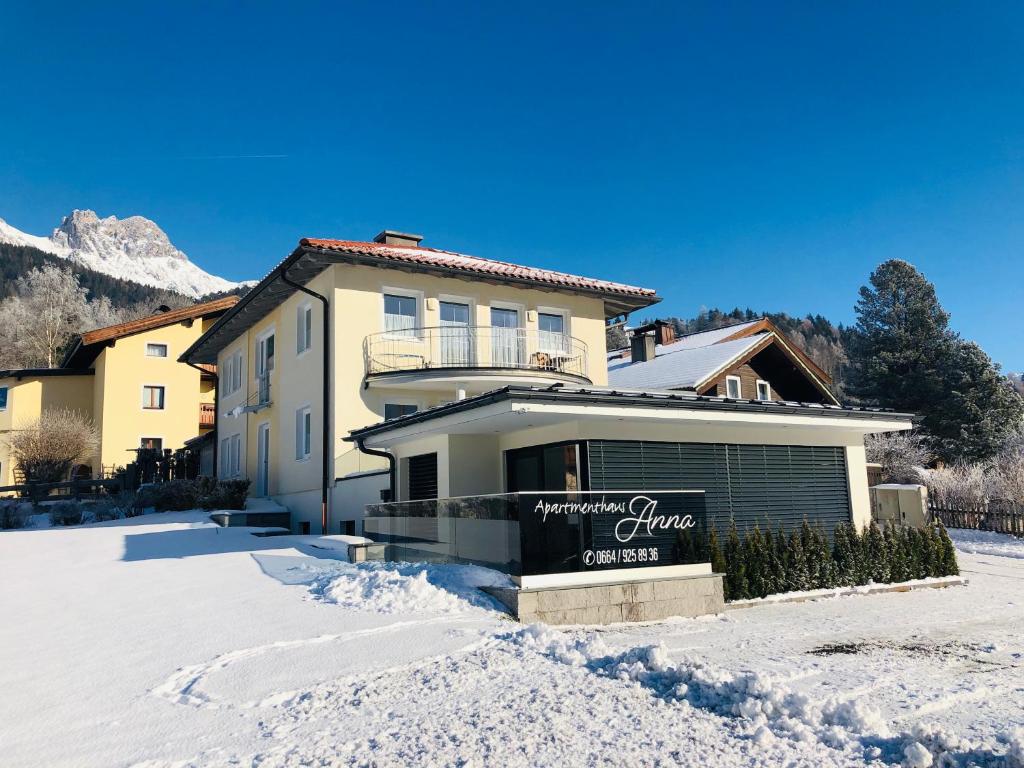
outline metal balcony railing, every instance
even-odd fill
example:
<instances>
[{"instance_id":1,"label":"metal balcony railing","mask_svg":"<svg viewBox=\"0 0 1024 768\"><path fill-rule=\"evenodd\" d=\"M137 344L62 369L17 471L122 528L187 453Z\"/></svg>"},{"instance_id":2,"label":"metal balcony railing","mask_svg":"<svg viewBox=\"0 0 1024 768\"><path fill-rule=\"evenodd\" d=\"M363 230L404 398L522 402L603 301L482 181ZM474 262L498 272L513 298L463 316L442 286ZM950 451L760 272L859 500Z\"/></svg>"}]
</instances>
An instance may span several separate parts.
<instances>
[{"instance_id":1,"label":"metal balcony railing","mask_svg":"<svg viewBox=\"0 0 1024 768\"><path fill-rule=\"evenodd\" d=\"M400 329L369 335L364 340L365 367L368 375L436 369L511 369L560 373L588 379L587 344L567 334L525 329L484 326L444 326Z\"/></svg>"},{"instance_id":2,"label":"metal balcony railing","mask_svg":"<svg viewBox=\"0 0 1024 768\"><path fill-rule=\"evenodd\" d=\"M270 371L258 375L257 380L257 406L262 407L267 406L271 404L271 392Z\"/></svg>"}]
</instances>

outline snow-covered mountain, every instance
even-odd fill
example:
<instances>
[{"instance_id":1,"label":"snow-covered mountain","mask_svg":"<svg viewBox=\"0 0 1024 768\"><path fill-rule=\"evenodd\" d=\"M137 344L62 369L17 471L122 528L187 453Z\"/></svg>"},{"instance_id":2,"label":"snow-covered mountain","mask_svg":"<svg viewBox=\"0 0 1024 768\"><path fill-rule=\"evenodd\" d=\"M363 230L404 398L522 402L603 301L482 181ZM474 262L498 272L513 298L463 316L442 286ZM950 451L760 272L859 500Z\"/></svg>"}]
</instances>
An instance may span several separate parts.
<instances>
[{"instance_id":1,"label":"snow-covered mountain","mask_svg":"<svg viewBox=\"0 0 1024 768\"><path fill-rule=\"evenodd\" d=\"M230 290L239 284L208 273L190 261L184 253L173 246L168 237L155 223L141 216L132 216L120 220L113 216L101 219L92 210L73 210L48 237L36 236L25 233L0 220L0 242L32 247L76 262L90 269L123 279L170 290L195 297L209 293Z\"/></svg>"}]
</instances>

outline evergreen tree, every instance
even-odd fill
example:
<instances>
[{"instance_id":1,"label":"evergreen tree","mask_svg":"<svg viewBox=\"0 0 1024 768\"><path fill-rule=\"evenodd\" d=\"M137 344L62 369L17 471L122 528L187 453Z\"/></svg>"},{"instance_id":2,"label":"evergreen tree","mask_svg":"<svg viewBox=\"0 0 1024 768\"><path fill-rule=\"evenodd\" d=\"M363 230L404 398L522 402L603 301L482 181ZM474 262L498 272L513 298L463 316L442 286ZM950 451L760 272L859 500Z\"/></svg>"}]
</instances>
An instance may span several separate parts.
<instances>
[{"instance_id":1,"label":"evergreen tree","mask_svg":"<svg viewBox=\"0 0 1024 768\"><path fill-rule=\"evenodd\" d=\"M726 574L728 570L725 558L722 552L715 529L712 528L708 542L708 559L711 564L713 574L716 573Z\"/></svg>"},{"instance_id":2,"label":"evergreen tree","mask_svg":"<svg viewBox=\"0 0 1024 768\"><path fill-rule=\"evenodd\" d=\"M885 545L887 550L890 570L890 577L893 582L902 582L908 579L906 561L903 542L903 530L897 527L890 521L886 526L884 530Z\"/></svg>"},{"instance_id":3,"label":"evergreen tree","mask_svg":"<svg viewBox=\"0 0 1024 768\"><path fill-rule=\"evenodd\" d=\"M726 577L728 600L742 600L750 597L749 586L746 573L745 548L740 540L734 519L731 521L726 543L725 556L727 566Z\"/></svg>"},{"instance_id":4,"label":"evergreen tree","mask_svg":"<svg viewBox=\"0 0 1024 768\"><path fill-rule=\"evenodd\" d=\"M866 531L859 530L856 526L851 524L850 533L851 548L853 553L853 585L866 585L871 577L870 561L867 549L867 542Z\"/></svg>"},{"instance_id":5,"label":"evergreen tree","mask_svg":"<svg viewBox=\"0 0 1024 768\"><path fill-rule=\"evenodd\" d=\"M909 528L908 531L911 542L911 550L913 554L913 569L912 578L917 579L928 578L929 572L931 555L929 542L927 536L923 530L915 528Z\"/></svg>"},{"instance_id":6,"label":"evergreen tree","mask_svg":"<svg viewBox=\"0 0 1024 768\"><path fill-rule=\"evenodd\" d=\"M871 581L880 584L890 583L891 579L888 551L882 532L873 520L865 532L864 539L864 550L867 561L867 567Z\"/></svg>"},{"instance_id":7,"label":"evergreen tree","mask_svg":"<svg viewBox=\"0 0 1024 768\"><path fill-rule=\"evenodd\" d=\"M949 536L947 531L943 524L939 521L936 525L942 546L942 575L950 576L955 575L959 575L959 569L956 554L955 547Z\"/></svg>"},{"instance_id":8,"label":"evergreen tree","mask_svg":"<svg viewBox=\"0 0 1024 768\"><path fill-rule=\"evenodd\" d=\"M777 592L783 592L787 590L788 576L788 540L781 522L780 521L774 540L775 551L772 560L772 565L774 569L774 580Z\"/></svg>"},{"instance_id":9,"label":"evergreen tree","mask_svg":"<svg viewBox=\"0 0 1024 768\"><path fill-rule=\"evenodd\" d=\"M949 461L960 459L970 462L982 461L995 455L1024 420L1024 400L985 352L974 342L960 342L955 347L943 370L943 388L945 395L940 407L927 414L924 425L932 437L933 446L937 454Z\"/></svg>"},{"instance_id":10,"label":"evergreen tree","mask_svg":"<svg viewBox=\"0 0 1024 768\"><path fill-rule=\"evenodd\" d=\"M841 523L834 529L833 540L833 559L836 569L836 578L837 586L851 586L855 584L857 568L856 561L856 554L854 550L854 542L852 538L853 530L852 525L848 523Z\"/></svg>"},{"instance_id":11,"label":"evergreen tree","mask_svg":"<svg viewBox=\"0 0 1024 768\"><path fill-rule=\"evenodd\" d=\"M788 591L803 591L810 588L808 566L800 534L795 531L789 536L787 564Z\"/></svg>"},{"instance_id":12,"label":"evergreen tree","mask_svg":"<svg viewBox=\"0 0 1024 768\"><path fill-rule=\"evenodd\" d=\"M763 544L764 570L764 589L766 594L773 594L782 591L782 583L778 579L782 566L778 558L778 549L769 523L766 522L766 527Z\"/></svg>"},{"instance_id":13,"label":"evergreen tree","mask_svg":"<svg viewBox=\"0 0 1024 768\"><path fill-rule=\"evenodd\" d=\"M826 534L819 520L814 529L814 540L815 558L818 563L818 575L817 588L830 589L837 586L836 580L835 567Z\"/></svg>"},{"instance_id":14,"label":"evergreen tree","mask_svg":"<svg viewBox=\"0 0 1024 768\"><path fill-rule=\"evenodd\" d=\"M850 369L849 390L860 400L919 414L933 449L942 459L975 461L991 457L1024 416L1024 401L978 345L964 341L948 327L949 316L939 304L934 287L911 264L893 259L880 265L870 276L869 285L861 288L856 310L859 319L849 339Z\"/></svg>"},{"instance_id":15,"label":"evergreen tree","mask_svg":"<svg viewBox=\"0 0 1024 768\"><path fill-rule=\"evenodd\" d=\"M926 413L942 397L941 376L955 338L948 327L949 316L939 304L934 287L909 263L899 260L890 260L880 265L869 277L870 286L862 286L856 308L858 320L851 338L851 392L860 399L918 413Z\"/></svg>"},{"instance_id":16,"label":"evergreen tree","mask_svg":"<svg viewBox=\"0 0 1024 768\"><path fill-rule=\"evenodd\" d=\"M755 524L754 530L746 535L744 542L746 553L747 576L750 592L753 597L763 597L767 595L766 570L766 562L763 536L758 525Z\"/></svg>"}]
</instances>

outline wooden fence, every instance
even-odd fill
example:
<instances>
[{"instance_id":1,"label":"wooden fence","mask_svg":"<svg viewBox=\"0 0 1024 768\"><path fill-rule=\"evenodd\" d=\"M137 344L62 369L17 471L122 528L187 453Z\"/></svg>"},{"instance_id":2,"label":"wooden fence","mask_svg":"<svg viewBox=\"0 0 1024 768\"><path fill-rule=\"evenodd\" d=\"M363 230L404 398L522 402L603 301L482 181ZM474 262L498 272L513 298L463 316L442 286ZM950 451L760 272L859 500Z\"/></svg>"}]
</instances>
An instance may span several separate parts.
<instances>
[{"instance_id":1,"label":"wooden fence","mask_svg":"<svg viewBox=\"0 0 1024 768\"><path fill-rule=\"evenodd\" d=\"M934 519L941 522L945 527L999 532L1024 537L1024 505L993 501L986 504L962 505L956 509L929 503L929 511Z\"/></svg>"},{"instance_id":2,"label":"wooden fence","mask_svg":"<svg viewBox=\"0 0 1024 768\"><path fill-rule=\"evenodd\" d=\"M31 482L15 485L0 487L0 496L11 494L34 501L47 500L55 501L69 499L95 498L106 495L120 492L123 486L121 478L101 479L92 479L86 478L50 483L39 483Z\"/></svg>"}]
</instances>

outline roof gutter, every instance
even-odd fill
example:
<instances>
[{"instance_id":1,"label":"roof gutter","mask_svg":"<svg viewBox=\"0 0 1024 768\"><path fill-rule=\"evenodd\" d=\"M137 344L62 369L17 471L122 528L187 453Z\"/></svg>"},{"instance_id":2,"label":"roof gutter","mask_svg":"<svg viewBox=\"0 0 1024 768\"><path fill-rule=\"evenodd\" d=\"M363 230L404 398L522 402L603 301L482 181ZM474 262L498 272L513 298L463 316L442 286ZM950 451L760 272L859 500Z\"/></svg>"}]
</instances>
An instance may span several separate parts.
<instances>
[{"instance_id":1,"label":"roof gutter","mask_svg":"<svg viewBox=\"0 0 1024 768\"><path fill-rule=\"evenodd\" d=\"M329 301L326 297L290 279L287 274L287 266L281 271L281 279L287 285L320 301L322 305L323 322L322 341L323 346L322 405L322 461L321 496L322 534L326 536L329 532L328 504L330 485L330 456L334 454L331 449L330 434L330 328Z\"/></svg>"},{"instance_id":2,"label":"roof gutter","mask_svg":"<svg viewBox=\"0 0 1024 768\"><path fill-rule=\"evenodd\" d=\"M370 448L365 445L365 440L362 436L354 440L359 451L369 455L385 458L388 462L389 484L389 497L388 501L392 502L397 501L397 468L396 457L391 453L387 451Z\"/></svg>"}]
</instances>

